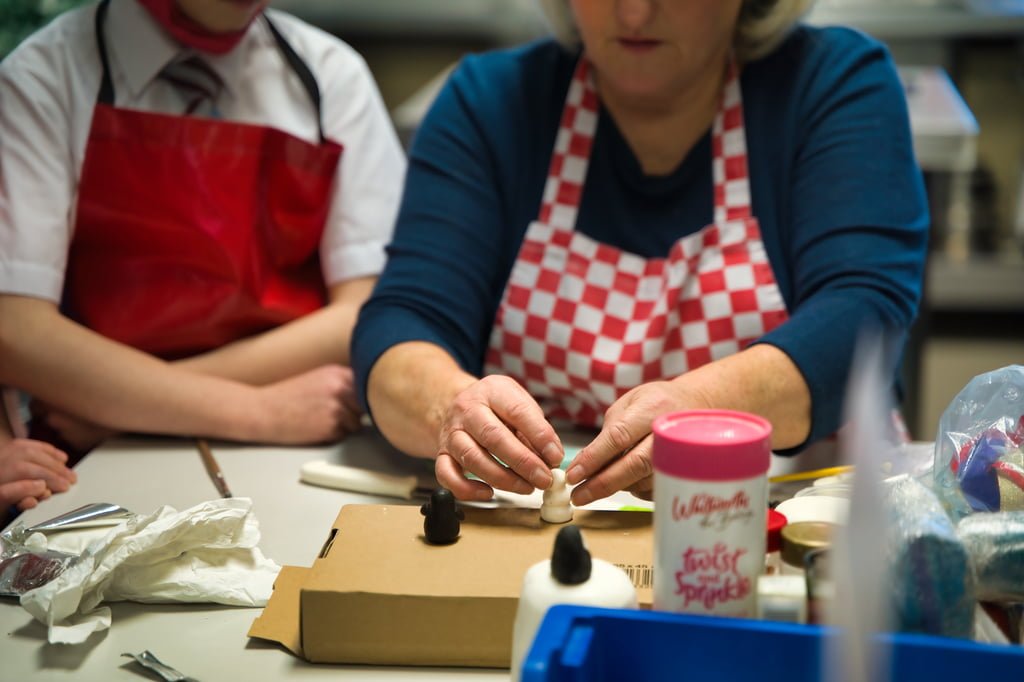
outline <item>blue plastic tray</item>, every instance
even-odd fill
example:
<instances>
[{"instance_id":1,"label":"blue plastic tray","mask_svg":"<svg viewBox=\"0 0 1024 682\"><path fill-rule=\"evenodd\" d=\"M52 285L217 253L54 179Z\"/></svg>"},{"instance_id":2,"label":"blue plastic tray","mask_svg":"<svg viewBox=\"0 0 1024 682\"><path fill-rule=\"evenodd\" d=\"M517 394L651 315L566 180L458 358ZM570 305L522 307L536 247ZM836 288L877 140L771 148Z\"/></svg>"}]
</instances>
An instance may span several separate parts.
<instances>
[{"instance_id":1,"label":"blue plastic tray","mask_svg":"<svg viewBox=\"0 0 1024 682\"><path fill-rule=\"evenodd\" d=\"M822 679L823 642L836 631L815 626L637 610L618 610L571 606L555 606L547 613L522 669L523 682L637 682L651 680L705 680L775 682L816 682ZM921 635L900 634L881 636L891 647L891 681L977 680L979 675L990 680L1024 680L1024 647L987 645L961 640Z\"/></svg>"}]
</instances>

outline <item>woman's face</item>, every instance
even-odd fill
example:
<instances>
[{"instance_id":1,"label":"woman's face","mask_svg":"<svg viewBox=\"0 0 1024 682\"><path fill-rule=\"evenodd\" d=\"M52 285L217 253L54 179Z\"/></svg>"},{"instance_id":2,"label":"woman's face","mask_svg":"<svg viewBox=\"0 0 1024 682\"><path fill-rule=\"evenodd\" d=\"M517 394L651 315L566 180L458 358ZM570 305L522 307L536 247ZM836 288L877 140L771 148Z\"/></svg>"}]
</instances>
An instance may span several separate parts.
<instances>
[{"instance_id":1,"label":"woman's face","mask_svg":"<svg viewBox=\"0 0 1024 682\"><path fill-rule=\"evenodd\" d=\"M251 22L255 16L269 4L269 0L177 0L180 10L190 18L208 30L215 33L232 33L245 29Z\"/></svg>"},{"instance_id":2,"label":"woman's face","mask_svg":"<svg viewBox=\"0 0 1024 682\"><path fill-rule=\"evenodd\" d=\"M585 50L596 71L602 88L613 88L619 95L655 99L685 90L693 81L706 75L720 78L721 58L729 52L742 0L569 0Z\"/></svg>"}]
</instances>

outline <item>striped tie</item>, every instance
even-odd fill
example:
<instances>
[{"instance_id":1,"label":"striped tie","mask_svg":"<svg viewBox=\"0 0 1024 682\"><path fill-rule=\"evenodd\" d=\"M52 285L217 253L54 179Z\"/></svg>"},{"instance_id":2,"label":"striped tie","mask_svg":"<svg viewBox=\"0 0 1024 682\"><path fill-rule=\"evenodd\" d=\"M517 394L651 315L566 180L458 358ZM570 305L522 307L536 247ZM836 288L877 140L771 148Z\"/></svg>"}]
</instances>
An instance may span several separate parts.
<instances>
[{"instance_id":1,"label":"striped tie","mask_svg":"<svg viewBox=\"0 0 1024 682\"><path fill-rule=\"evenodd\" d=\"M194 55L187 58L171 62L160 72L159 77L173 85L185 103L184 114L206 116L216 118L220 116L216 106L216 100L223 87L223 82L216 72L199 56Z\"/></svg>"}]
</instances>

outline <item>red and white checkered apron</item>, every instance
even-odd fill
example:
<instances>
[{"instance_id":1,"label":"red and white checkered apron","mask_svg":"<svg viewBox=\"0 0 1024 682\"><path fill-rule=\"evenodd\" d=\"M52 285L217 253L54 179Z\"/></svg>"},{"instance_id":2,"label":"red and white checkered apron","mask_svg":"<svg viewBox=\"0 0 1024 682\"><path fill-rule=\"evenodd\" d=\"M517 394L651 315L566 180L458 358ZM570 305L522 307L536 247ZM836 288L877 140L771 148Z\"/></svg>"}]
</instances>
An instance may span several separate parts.
<instances>
[{"instance_id":1,"label":"red and white checkered apron","mask_svg":"<svg viewBox=\"0 0 1024 682\"><path fill-rule=\"evenodd\" d=\"M599 102L587 61L581 59L569 88L539 218L529 226L499 307L485 364L485 372L510 375L537 399L549 418L567 418L580 425L599 426L608 407L629 390L645 382L676 377L693 368L734 353L787 320L787 312L767 258L757 222L751 213L744 123L738 73L731 68L713 128L714 223L674 243L667 258L648 259L590 239L574 229L598 118Z\"/></svg>"}]
</instances>

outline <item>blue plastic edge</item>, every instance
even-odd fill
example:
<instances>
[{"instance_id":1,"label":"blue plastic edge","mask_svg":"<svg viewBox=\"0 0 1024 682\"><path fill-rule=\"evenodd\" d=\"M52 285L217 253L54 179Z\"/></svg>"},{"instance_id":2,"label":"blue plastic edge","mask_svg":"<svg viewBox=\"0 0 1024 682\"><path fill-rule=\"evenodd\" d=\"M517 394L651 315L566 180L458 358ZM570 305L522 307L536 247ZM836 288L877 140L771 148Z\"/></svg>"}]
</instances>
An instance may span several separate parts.
<instances>
[{"instance_id":1,"label":"blue plastic edge","mask_svg":"<svg viewBox=\"0 0 1024 682\"><path fill-rule=\"evenodd\" d=\"M661 622L666 628L695 627L720 631L722 636L728 636L730 631L771 632L777 635L822 640L837 633L836 629L819 626L640 610L625 610L563 605L557 605L548 610L522 666L522 682L573 682L584 679L589 664L600 654L593 646L596 631L611 620ZM982 656L1020 672L1024 680L1024 647L983 644L971 641L920 634L898 633L881 635L880 640L891 647L894 662L897 658L917 663L927 661L928 666L940 671L944 659L950 660L959 655Z\"/></svg>"}]
</instances>

